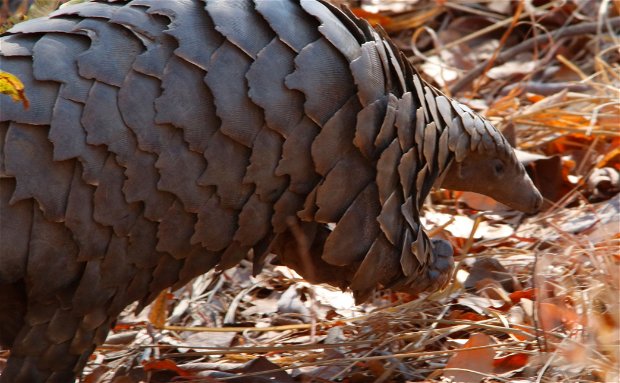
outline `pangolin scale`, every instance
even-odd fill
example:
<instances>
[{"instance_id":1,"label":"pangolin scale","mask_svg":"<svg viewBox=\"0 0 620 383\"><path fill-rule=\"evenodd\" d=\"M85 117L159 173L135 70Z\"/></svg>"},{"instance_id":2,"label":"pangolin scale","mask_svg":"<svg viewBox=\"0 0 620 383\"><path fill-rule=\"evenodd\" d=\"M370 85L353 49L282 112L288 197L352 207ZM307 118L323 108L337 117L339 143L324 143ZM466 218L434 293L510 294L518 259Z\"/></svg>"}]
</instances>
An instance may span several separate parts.
<instances>
[{"instance_id":1,"label":"pangolin scale","mask_svg":"<svg viewBox=\"0 0 620 383\"><path fill-rule=\"evenodd\" d=\"M446 242L429 239L420 224L419 211L433 184L482 192L522 210L534 211L541 199L502 135L483 118L425 83L385 34L349 13L317 0L151 0L86 2L62 8L47 17L18 24L1 38L1 70L17 75L24 83L31 106L27 109L3 96L0 117L0 342L12 350L0 383L72 382L125 306L137 300L142 308L167 287L178 287L210 269L233 267L251 251L257 273L270 252L309 280L351 289L361 302L378 286L413 292L437 289L448 281L452 267L452 250ZM468 163L478 166L468 177Z\"/></svg>"}]
</instances>

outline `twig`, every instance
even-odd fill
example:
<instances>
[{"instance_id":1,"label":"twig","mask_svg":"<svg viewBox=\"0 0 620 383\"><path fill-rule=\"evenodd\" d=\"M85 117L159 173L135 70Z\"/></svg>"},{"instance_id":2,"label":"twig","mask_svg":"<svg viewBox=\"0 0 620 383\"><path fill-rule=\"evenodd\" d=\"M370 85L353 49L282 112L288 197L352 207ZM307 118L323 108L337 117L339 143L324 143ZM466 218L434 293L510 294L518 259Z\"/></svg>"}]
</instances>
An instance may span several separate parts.
<instances>
[{"instance_id":1,"label":"twig","mask_svg":"<svg viewBox=\"0 0 620 383\"><path fill-rule=\"evenodd\" d=\"M548 35L541 35L527 40L499 54L495 60L495 65L501 65L518 54L531 49L535 46L546 41L586 34L596 33L600 24L599 22L591 22L571 26L552 32ZM487 65L487 60L477 66L450 88L450 92L454 94L466 87L476 78L483 73ZM613 29L620 28L620 17L615 17L610 19L606 27Z\"/></svg>"},{"instance_id":2,"label":"twig","mask_svg":"<svg viewBox=\"0 0 620 383\"><path fill-rule=\"evenodd\" d=\"M477 213L470 234L465 243L461 249L461 256L466 256L469 251L473 245L475 239L474 237L477 230L481 222L484 215L484 213Z\"/></svg>"},{"instance_id":3,"label":"twig","mask_svg":"<svg viewBox=\"0 0 620 383\"><path fill-rule=\"evenodd\" d=\"M246 377L272 374L281 371L297 369L303 367L334 365L340 365L344 363L357 362L364 362L382 360L415 358L423 356L445 355L449 355L461 352L463 349L453 349L449 350L442 350L422 352L398 353L387 355L380 355L365 357L356 357L341 359L333 359L323 360L307 363L295 364L280 368L255 372L245 373L240 375L218 378L222 381L237 379L241 377ZM467 351L486 349L499 349L520 344L522 342L509 342L502 344L494 344L467 348Z\"/></svg>"},{"instance_id":4,"label":"twig","mask_svg":"<svg viewBox=\"0 0 620 383\"><path fill-rule=\"evenodd\" d=\"M548 83L533 81L522 83L515 83L502 88L501 93L503 95L507 94L514 89L518 88L524 92L530 92L545 96L555 94L565 89L571 92L586 92L592 88L590 85L572 82L556 82Z\"/></svg>"},{"instance_id":5,"label":"twig","mask_svg":"<svg viewBox=\"0 0 620 383\"><path fill-rule=\"evenodd\" d=\"M511 23L514 18L510 17L503 20L488 26L477 31L467 35L461 38L448 43L440 47L438 47L426 52L424 52L425 56L430 56L434 55L438 53L443 49L448 49L473 39L477 38L493 31ZM535 11L542 11L546 10L552 6L554 2L550 2L546 4L535 9ZM418 58L417 56L409 57L410 62L416 63ZM526 16L526 14L522 14L522 18Z\"/></svg>"},{"instance_id":6,"label":"twig","mask_svg":"<svg viewBox=\"0 0 620 383\"><path fill-rule=\"evenodd\" d=\"M501 21L501 15L497 13L490 12L460 4L456 2L445 2L445 7L454 9L458 11L469 13L484 17Z\"/></svg>"},{"instance_id":7,"label":"twig","mask_svg":"<svg viewBox=\"0 0 620 383\"><path fill-rule=\"evenodd\" d=\"M524 0L519 1L512 21L504 32L499 42L498 47L494 51L491 57L487 60L486 65L482 73L486 73L490 70L498 56L501 49L505 44L508 38L514 29L518 22L521 16L522 12L524 8ZM474 93L478 93L478 88L479 87L475 86Z\"/></svg>"}]
</instances>

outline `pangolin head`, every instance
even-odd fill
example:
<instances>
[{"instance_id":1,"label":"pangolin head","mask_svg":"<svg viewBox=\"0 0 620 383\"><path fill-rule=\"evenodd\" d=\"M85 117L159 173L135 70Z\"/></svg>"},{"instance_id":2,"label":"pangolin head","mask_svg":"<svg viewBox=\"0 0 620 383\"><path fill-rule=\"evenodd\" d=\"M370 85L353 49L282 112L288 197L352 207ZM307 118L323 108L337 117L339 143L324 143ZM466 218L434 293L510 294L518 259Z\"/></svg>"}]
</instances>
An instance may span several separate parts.
<instances>
[{"instance_id":1,"label":"pangolin head","mask_svg":"<svg viewBox=\"0 0 620 383\"><path fill-rule=\"evenodd\" d=\"M452 119L449 129L450 136L449 143L450 150L454 153L454 158L441 176L438 183L445 188L453 190L476 192L490 197L514 209L529 213L534 213L540 210L543 202L542 196L531 180L524 167L518 160L512 147L498 130L491 123L474 113L468 107L452 100L452 106L457 113L456 117Z\"/></svg>"}]
</instances>

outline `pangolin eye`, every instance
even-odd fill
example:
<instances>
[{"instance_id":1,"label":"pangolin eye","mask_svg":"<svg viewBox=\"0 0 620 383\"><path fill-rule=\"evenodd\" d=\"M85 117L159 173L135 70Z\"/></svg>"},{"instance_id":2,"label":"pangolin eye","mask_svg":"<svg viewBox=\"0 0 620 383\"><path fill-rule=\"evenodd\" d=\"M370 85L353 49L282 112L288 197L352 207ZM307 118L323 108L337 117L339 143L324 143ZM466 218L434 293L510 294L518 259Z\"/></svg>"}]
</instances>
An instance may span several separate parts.
<instances>
[{"instance_id":1,"label":"pangolin eye","mask_svg":"<svg viewBox=\"0 0 620 383\"><path fill-rule=\"evenodd\" d=\"M497 175L502 175L504 172L504 166L503 162L499 161L496 161L494 165L494 170Z\"/></svg>"}]
</instances>

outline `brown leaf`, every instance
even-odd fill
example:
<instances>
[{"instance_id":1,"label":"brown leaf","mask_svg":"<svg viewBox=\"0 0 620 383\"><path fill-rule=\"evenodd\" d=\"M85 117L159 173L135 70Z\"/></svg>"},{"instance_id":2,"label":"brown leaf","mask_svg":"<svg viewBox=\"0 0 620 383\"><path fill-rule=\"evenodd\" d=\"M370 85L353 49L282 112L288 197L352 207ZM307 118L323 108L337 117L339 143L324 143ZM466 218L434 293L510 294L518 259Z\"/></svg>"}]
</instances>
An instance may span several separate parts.
<instances>
[{"instance_id":1,"label":"brown leaf","mask_svg":"<svg viewBox=\"0 0 620 383\"><path fill-rule=\"evenodd\" d=\"M351 9L351 10L356 16L367 20L372 26L380 25L384 27L392 23L392 19L379 13L375 13L369 12L357 7L356 7Z\"/></svg>"},{"instance_id":2,"label":"brown leaf","mask_svg":"<svg viewBox=\"0 0 620 383\"><path fill-rule=\"evenodd\" d=\"M454 310L449 314L448 319L453 320L463 320L476 321L480 321L488 319L488 317L483 315L478 314L473 312L460 310Z\"/></svg>"},{"instance_id":3,"label":"brown leaf","mask_svg":"<svg viewBox=\"0 0 620 383\"><path fill-rule=\"evenodd\" d=\"M476 210L485 211L492 211L505 210L510 209L505 205L496 201L490 197L484 196L484 195L472 192L463 192L460 196L459 201L464 203L471 208Z\"/></svg>"},{"instance_id":4,"label":"brown leaf","mask_svg":"<svg viewBox=\"0 0 620 383\"><path fill-rule=\"evenodd\" d=\"M495 359L493 363L495 368L495 373L504 373L522 368L526 366L529 360L529 355L524 353L519 353L506 356L502 358Z\"/></svg>"},{"instance_id":5,"label":"brown leaf","mask_svg":"<svg viewBox=\"0 0 620 383\"><path fill-rule=\"evenodd\" d=\"M293 378L285 371L272 371L280 369L280 366L271 362L266 357L259 357L252 360L245 364L240 368L234 371L244 374L249 374L263 372L267 373L253 377L251 376L246 377L242 376L233 380L236 382L241 383L260 383L274 381L272 382L292 383L294 382Z\"/></svg>"},{"instance_id":6,"label":"brown leaf","mask_svg":"<svg viewBox=\"0 0 620 383\"><path fill-rule=\"evenodd\" d=\"M483 287L487 284L480 282L486 279L494 280L500 283L504 290L511 292L515 290L513 277L503 265L494 258L484 257L476 260L464 284L464 287L469 290L476 290L478 285Z\"/></svg>"},{"instance_id":7,"label":"brown leaf","mask_svg":"<svg viewBox=\"0 0 620 383\"><path fill-rule=\"evenodd\" d=\"M554 202L559 200L573 188L573 186L568 179L570 162L563 161L559 155L554 155L548 157L540 156L536 159L529 162L525 161L526 167L530 172L532 180L545 199Z\"/></svg>"},{"instance_id":8,"label":"brown leaf","mask_svg":"<svg viewBox=\"0 0 620 383\"><path fill-rule=\"evenodd\" d=\"M491 347L469 350L471 348L491 345L495 343L491 337L485 334L478 333L472 335L462 349L451 357L444 370L444 375L449 378L452 378L454 382L467 383L476 383L481 382L486 375L494 373L494 359L495 351Z\"/></svg>"},{"instance_id":9,"label":"brown leaf","mask_svg":"<svg viewBox=\"0 0 620 383\"><path fill-rule=\"evenodd\" d=\"M565 304L559 304L548 302L541 302L538 308L538 316L542 329L547 332L559 329L564 329L569 331L575 328L575 327L579 322L579 316L572 307Z\"/></svg>"},{"instance_id":10,"label":"brown leaf","mask_svg":"<svg viewBox=\"0 0 620 383\"><path fill-rule=\"evenodd\" d=\"M527 289L521 290L513 292L514 293L509 294L511 301L515 304L519 303L522 298L525 298L530 300L534 300L536 299L537 289L533 288L529 288Z\"/></svg>"},{"instance_id":11,"label":"brown leaf","mask_svg":"<svg viewBox=\"0 0 620 383\"><path fill-rule=\"evenodd\" d=\"M151 308L148 317L150 322L157 328L161 328L165 325L167 317L167 306L168 290L166 289L159 294L155 301L151 304Z\"/></svg>"},{"instance_id":12,"label":"brown leaf","mask_svg":"<svg viewBox=\"0 0 620 383\"><path fill-rule=\"evenodd\" d=\"M175 362L169 359L165 359L163 360L152 360L143 362L143 367L145 371L159 371L163 370L168 371L172 371L181 376L187 377L188 376L193 376L193 374L177 366Z\"/></svg>"},{"instance_id":13,"label":"brown leaf","mask_svg":"<svg viewBox=\"0 0 620 383\"><path fill-rule=\"evenodd\" d=\"M106 366L101 366L94 368L83 380L84 383L98 383L103 382L103 379L108 371L110 371L110 367Z\"/></svg>"},{"instance_id":14,"label":"brown leaf","mask_svg":"<svg viewBox=\"0 0 620 383\"><path fill-rule=\"evenodd\" d=\"M372 373L375 377L379 377L385 372L385 368L383 363L381 361L377 360L371 360L367 362L367 367Z\"/></svg>"}]
</instances>

